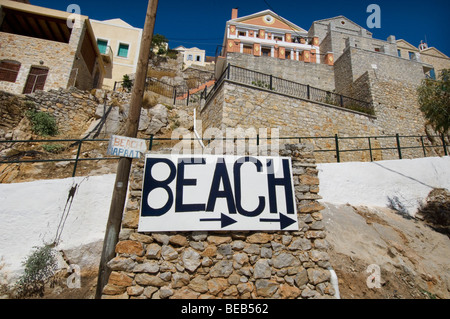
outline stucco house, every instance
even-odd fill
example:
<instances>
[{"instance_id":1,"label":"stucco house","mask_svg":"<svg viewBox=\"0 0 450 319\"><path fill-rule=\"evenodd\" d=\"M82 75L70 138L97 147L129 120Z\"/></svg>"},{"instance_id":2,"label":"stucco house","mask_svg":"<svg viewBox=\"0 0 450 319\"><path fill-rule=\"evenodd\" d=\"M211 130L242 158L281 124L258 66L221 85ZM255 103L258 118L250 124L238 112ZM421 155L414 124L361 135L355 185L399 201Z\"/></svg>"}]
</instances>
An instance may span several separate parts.
<instances>
[{"instance_id":1,"label":"stucco house","mask_svg":"<svg viewBox=\"0 0 450 319\"><path fill-rule=\"evenodd\" d=\"M179 52L183 55L183 63L184 63L186 67L188 67L194 64L194 65L205 66L206 61L205 60L205 50L200 49L196 47L191 48L187 48L183 46L179 46L174 49L175 50Z\"/></svg>"},{"instance_id":2,"label":"stucco house","mask_svg":"<svg viewBox=\"0 0 450 319\"><path fill-rule=\"evenodd\" d=\"M47 90L74 86L83 90L101 87L105 71L103 60L96 44L93 30L89 18L82 15L77 16L78 23L73 24L73 13L50 9L19 2L6 0L0 0L0 90L6 91L17 94L30 93L36 90Z\"/></svg>"},{"instance_id":3,"label":"stucco house","mask_svg":"<svg viewBox=\"0 0 450 319\"><path fill-rule=\"evenodd\" d=\"M124 74L128 75L136 73L136 71L142 36L142 29L136 28L119 18L101 21L95 20L91 20L92 25L99 50L103 57L106 67L106 73L103 83L103 87L107 89L113 89L115 82L122 81Z\"/></svg>"}]
</instances>

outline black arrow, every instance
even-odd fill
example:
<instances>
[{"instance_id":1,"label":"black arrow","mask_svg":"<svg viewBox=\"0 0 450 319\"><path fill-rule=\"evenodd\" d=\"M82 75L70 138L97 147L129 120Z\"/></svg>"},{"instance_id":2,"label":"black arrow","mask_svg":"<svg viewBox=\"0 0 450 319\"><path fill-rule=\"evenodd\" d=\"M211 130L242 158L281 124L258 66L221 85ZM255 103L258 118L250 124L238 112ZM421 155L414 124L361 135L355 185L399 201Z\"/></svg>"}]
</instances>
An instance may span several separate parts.
<instances>
[{"instance_id":1,"label":"black arrow","mask_svg":"<svg viewBox=\"0 0 450 319\"><path fill-rule=\"evenodd\" d=\"M222 222L221 223L221 228L227 227L228 226L237 222L237 221L222 213L220 218L208 218L200 219L201 222L218 221Z\"/></svg>"},{"instance_id":2,"label":"black arrow","mask_svg":"<svg viewBox=\"0 0 450 319\"><path fill-rule=\"evenodd\" d=\"M261 217L260 222L280 222L280 229L282 230L286 228L292 224L296 222L296 221L280 213L280 218L278 219L274 219L262 218Z\"/></svg>"}]
</instances>

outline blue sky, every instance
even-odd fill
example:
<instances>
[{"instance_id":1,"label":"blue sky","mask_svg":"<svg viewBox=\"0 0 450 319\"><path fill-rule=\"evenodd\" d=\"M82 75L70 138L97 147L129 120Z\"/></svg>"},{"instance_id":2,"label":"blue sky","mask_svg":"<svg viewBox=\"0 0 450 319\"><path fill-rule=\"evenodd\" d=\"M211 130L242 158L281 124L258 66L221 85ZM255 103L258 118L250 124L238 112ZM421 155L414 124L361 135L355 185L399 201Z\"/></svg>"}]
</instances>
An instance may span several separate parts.
<instances>
[{"instance_id":1,"label":"blue sky","mask_svg":"<svg viewBox=\"0 0 450 319\"><path fill-rule=\"evenodd\" d=\"M408 0L391 1L381 0L332 0L309 1L289 0L227 0L223 1L203 0L188 1L184 0L159 0L155 29L155 33L164 34L169 40L169 45L172 49L179 45L190 47L195 46L206 50L207 55L214 56L217 45L221 45L223 38L226 21L231 18L231 10L235 7L239 7L239 17L247 15L268 9L273 9L276 13L308 31L313 21L343 15L373 33L374 38L386 40L389 35L395 35L397 39L403 39L416 46L426 37L429 46L433 46L450 57L450 0L430 0L426 1ZM133 26L142 28L144 24L147 5L147 0L135 0L126 2L117 0L77 0L30 0L31 4L65 11L68 5L72 3L78 4L81 9L81 14L88 16L92 19L103 20L115 18L121 18ZM366 21L370 14L365 11L370 3L379 4L381 11L381 28L368 28Z\"/></svg>"}]
</instances>

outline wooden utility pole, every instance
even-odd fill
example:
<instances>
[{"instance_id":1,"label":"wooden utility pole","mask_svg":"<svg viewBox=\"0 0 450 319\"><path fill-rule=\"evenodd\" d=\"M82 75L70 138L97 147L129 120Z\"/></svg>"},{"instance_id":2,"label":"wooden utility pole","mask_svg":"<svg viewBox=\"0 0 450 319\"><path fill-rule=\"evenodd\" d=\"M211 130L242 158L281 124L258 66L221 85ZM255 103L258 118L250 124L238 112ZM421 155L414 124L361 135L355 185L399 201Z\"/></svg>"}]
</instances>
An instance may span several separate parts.
<instances>
[{"instance_id":1,"label":"wooden utility pole","mask_svg":"<svg viewBox=\"0 0 450 319\"><path fill-rule=\"evenodd\" d=\"M118 236L120 231L123 213L125 207L128 184L132 161L132 159L122 157L119 161L117 171L108 220L105 234L99 268L97 286L95 298L100 299L102 295L103 288L107 284L111 270L107 267L107 263L115 256L115 247L118 241ZM145 86L151 44L152 40L157 9L158 4L158 0L149 0L144 27L136 72L134 85L132 91L129 114L126 124L124 135L128 137L137 137L141 108Z\"/></svg>"}]
</instances>

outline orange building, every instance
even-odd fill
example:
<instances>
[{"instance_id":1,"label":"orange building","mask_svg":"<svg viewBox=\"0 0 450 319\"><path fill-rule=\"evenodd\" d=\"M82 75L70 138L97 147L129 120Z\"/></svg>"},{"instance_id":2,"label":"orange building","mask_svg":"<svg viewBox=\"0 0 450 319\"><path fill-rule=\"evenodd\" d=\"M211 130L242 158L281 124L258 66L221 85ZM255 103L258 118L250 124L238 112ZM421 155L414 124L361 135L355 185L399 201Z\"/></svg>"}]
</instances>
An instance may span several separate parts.
<instances>
[{"instance_id":1,"label":"orange building","mask_svg":"<svg viewBox=\"0 0 450 319\"><path fill-rule=\"evenodd\" d=\"M226 56L226 53L233 52L248 54L256 56L267 56L282 59L287 59L307 62L312 63L320 63L320 56L319 41L318 37L308 37L308 31L279 16L270 10L267 10L246 16L238 18L238 9L232 9L232 15L231 20L227 21L223 45L222 56Z\"/></svg>"}]
</instances>

